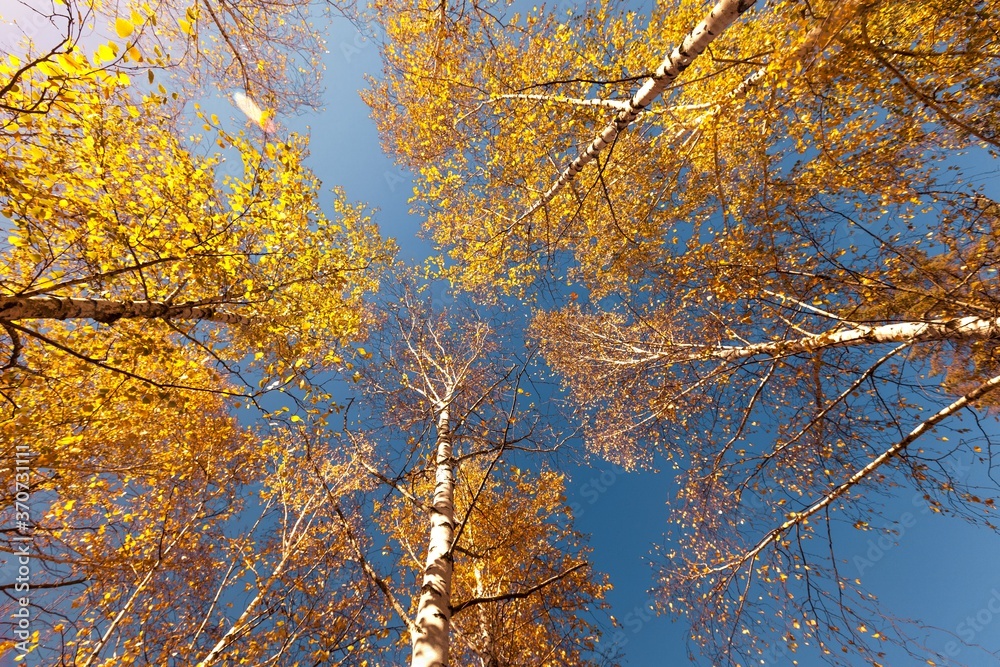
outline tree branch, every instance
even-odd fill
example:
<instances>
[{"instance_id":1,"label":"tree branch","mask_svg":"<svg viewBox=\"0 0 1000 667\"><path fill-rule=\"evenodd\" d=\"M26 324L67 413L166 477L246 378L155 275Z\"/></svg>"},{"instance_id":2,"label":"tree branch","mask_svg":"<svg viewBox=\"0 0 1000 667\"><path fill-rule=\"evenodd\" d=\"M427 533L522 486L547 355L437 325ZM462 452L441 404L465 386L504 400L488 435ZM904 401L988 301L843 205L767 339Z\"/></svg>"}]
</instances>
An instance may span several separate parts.
<instances>
[{"instance_id":1,"label":"tree branch","mask_svg":"<svg viewBox=\"0 0 1000 667\"><path fill-rule=\"evenodd\" d=\"M892 343L915 343L946 340L977 340L994 339L1000 337L1000 318L986 319L973 316L924 322L916 321L905 321L875 326L859 325L837 331L829 331L788 340L770 341L739 346L724 345L716 346L706 346L690 343L668 343L661 346L663 350L654 353L657 358L670 361L695 361L709 359L733 361L761 356L771 357L809 352L822 348L839 347L850 347L867 344ZM690 350L689 354L681 358L669 354L674 349ZM653 360L647 356L635 362L644 363Z\"/></svg>"},{"instance_id":2,"label":"tree branch","mask_svg":"<svg viewBox=\"0 0 1000 667\"><path fill-rule=\"evenodd\" d=\"M452 617L464 609L475 605L493 602L524 598L565 577L577 570L589 566L589 563L584 562L576 565L533 586L523 591L509 593L493 596L473 598L451 607Z\"/></svg>"},{"instance_id":3,"label":"tree branch","mask_svg":"<svg viewBox=\"0 0 1000 667\"><path fill-rule=\"evenodd\" d=\"M700 22L662 62L655 72L628 101L628 109L620 111L615 118L559 176L555 183L542 195L540 199L516 219L515 224L527 218L544 206L576 176L584 167L595 159L599 152L612 143L688 66L742 14L755 4L756 0L719 0L707 17Z\"/></svg>"},{"instance_id":4,"label":"tree branch","mask_svg":"<svg viewBox=\"0 0 1000 667\"><path fill-rule=\"evenodd\" d=\"M830 491L819 500L802 512L795 512L783 523L770 531L749 551L741 555L737 561L711 568L710 573L741 568L747 562L755 558L769 543L777 541L785 533L792 528L804 522L810 517L827 507L908 447L915 440L946 418L967 407L988 393L1000 386L1000 374L990 379L974 390L966 394L942 409L920 424L904 437Z\"/></svg>"},{"instance_id":5,"label":"tree branch","mask_svg":"<svg viewBox=\"0 0 1000 667\"><path fill-rule=\"evenodd\" d=\"M252 320L246 316L224 312L203 303L174 304L148 301L114 301L106 299L93 299L51 296L13 297L0 297L0 320L37 319L91 319L105 323L111 323L120 319L190 319L232 324L249 324Z\"/></svg>"},{"instance_id":6,"label":"tree branch","mask_svg":"<svg viewBox=\"0 0 1000 667\"><path fill-rule=\"evenodd\" d=\"M386 583L378 574L367 560L359 544L354 536L349 523L338 505L334 505L333 509L342 522L349 542L354 550L362 569L382 592L393 609L406 626L412 636L418 634L419 630Z\"/></svg>"},{"instance_id":7,"label":"tree branch","mask_svg":"<svg viewBox=\"0 0 1000 667\"><path fill-rule=\"evenodd\" d=\"M82 583L86 583L89 579L85 577L69 580L64 582L52 583L40 583L42 584L30 583L30 590L51 589L77 585ZM4 591L14 589L17 584L15 583L10 583L12 584L0 585L0 591Z\"/></svg>"}]
</instances>

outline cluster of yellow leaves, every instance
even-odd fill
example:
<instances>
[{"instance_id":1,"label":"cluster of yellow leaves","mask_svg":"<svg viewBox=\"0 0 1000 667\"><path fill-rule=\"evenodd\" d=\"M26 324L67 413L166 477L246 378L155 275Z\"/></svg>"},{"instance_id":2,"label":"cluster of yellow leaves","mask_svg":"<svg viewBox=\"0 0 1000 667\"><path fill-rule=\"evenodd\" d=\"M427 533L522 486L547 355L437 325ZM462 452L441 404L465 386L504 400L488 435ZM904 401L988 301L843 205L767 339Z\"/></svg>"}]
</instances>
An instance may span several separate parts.
<instances>
[{"instance_id":1,"label":"cluster of yellow leaves","mask_svg":"<svg viewBox=\"0 0 1000 667\"><path fill-rule=\"evenodd\" d=\"M599 295L646 279L672 258L677 238L710 242L722 234L704 227L714 217L779 229L826 214L815 210L815 193L853 197L864 211L889 211L906 219L927 203L924 184L938 154L981 140L995 146L996 136L986 120L996 115L990 72L991 13L944 0L914 8L904 2L825 4L803 13L791 3L768 4L732 26L707 56L696 60L675 87L608 150L608 156L532 217L520 218L556 175L616 112L606 104L620 103L634 91L641 76L663 58L663 38L678 39L704 16L704 6L690 2L663 3L642 23L619 6L603 4L563 17L544 8L500 24L484 12L448 13L432 3L380 3L388 35L386 77L367 94L384 141L400 161L417 171L414 208L427 216L427 227L458 264L457 278L469 286L500 285L518 292L540 267L583 279ZM954 89L963 91L931 104L926 91ZM919 26L936 25L930 39Z\"/></svg>"},{"instance_id":2,"label":"cluster of yellow leaves","mask_svg":"<svg viewBox=\"0 0 1000 667\"><path fill-rule=\"evenodd\" d=\"M170 122L160 102L151 98L134 101L122 91L94 94L71 111L52 113L37 119L31 130L0 147L5 155L0 200L14 225L0 259L4 294L91 298L125 303L143 301L206 306L244 317L246 324L202 330L201 345L220 361L239 361L249 354L266 367L268 377L284 377L300 368L317 366L338 345L362 334L363 296L377 288L377 267L391 255L392 246L382 241L363 206L346 202L342 192L336 191L332 220L319 209L317 179L303 167L305 141L294 137L281 144L268 143L259 151L245 137L218 134L218 141L234 152L199 157L169 131ZM150 322L166 336L193 336L196 323ZM234 155L242 164L218 186L215 179Z\"/></svg>"},{"instance_id":3,"label":"cluster of yellow leaves","mask_svg":"<svg viewBox=\"0 0 1000 667\"><path fill-rule=\"evenodd\" d=\"M210 358L195 348L171 347L146 327L116 326L96 337L93 327L54 324L49 332L77 352L130 372L148 375L146 383L27 338L24 353L36 369L9 368L3 375L3 397L19 401L16 411L6 413L0 447L11 480L16 459L29 460L33 585L63 585L53 589L33 589L32 602L47 611L38 618L62 617L63 623L45 626L40 642L46 660L57 650L63 659L83 665L114 651L118 665L153 659L160 664L191 664L192 656L208 656L229 626L241 627L239 639L218 646L219 656L250 659L271 653L275 646L296 646L295 652L311 652L320 647L338 656L367 631L359 626L374 619L357 611L368 601L362 579L354 572L342 530L330 511L330 502L347 502L365 478L353 469L345 448L305 429L262 435L237 423L224 394L235 390L211 368ZM169 385L178 376L195 386L213 387L214 391L181 391ZM16 553L16 534L7 534L0 549ZM15 488L4 489L5 506L13 512ZM331 580L341 587L343 595L327 595Z\"/></svg>"},{"instance_id":4,"label":"cluster of yellow leaves","mask_svg":"<svg viewBox=\"0 0 1000 667\"><path fill-rule=\"evenodd\" d=\"M15 452L28 453L32 523L32 584L72 582L48 595L40 591L33 597L41 606L57 605L60 598L87 614L75 619L79 634L64 626L42 644L51 648L65 643L66 656L83 650L100 636L99 623L116 615L138 580L153 569L168 572L200 563L212 550L213 533L231 515L238 487L249 482L248 472L256 468L253 441L228 413L222 394L173 392L106 370L60 350L45 349L41 343L29 339L24 353L36 363L36 370L9 369L4 373L5 419L0 446L11 478ZM149 362L143 372L165 381L171 372L187 374L191 380L224 389L225 382L184 349L163 350L161 342L139 332L116 331L97 341L88 326L66 328L65 338L81 353L100 355L133 371ZM4 489L5 507L13 507L14 488ZM4 551L16 551L10 534L4 538ZM144 346L151 353L153 357L133 353ZM17 409L11 412L11 400L17 400Z\"/></svg>"}]
</instances>

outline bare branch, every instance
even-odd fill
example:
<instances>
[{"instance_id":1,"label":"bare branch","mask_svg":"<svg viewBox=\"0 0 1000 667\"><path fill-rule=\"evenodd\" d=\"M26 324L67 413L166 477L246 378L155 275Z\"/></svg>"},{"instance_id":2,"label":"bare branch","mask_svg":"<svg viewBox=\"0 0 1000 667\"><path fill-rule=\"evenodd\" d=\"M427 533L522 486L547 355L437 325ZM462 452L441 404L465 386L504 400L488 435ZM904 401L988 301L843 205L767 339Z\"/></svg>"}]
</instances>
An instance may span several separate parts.
<instances>
[{"instance_id":1,"label":"bare branch","mask_svg":"<svg viewBox=\"0 0 1000 667\"><path fill-rule=\"evenodd\" d=\"M551 584L564 578L570 574L582 568L589 567L589 563L584 562L576 565L533 586L523 591L514 592L492 596L477 598L473 598L451 607L453 616L466 608L476 605L494 602L525 598Z\"/></svg>"}]
</instances>

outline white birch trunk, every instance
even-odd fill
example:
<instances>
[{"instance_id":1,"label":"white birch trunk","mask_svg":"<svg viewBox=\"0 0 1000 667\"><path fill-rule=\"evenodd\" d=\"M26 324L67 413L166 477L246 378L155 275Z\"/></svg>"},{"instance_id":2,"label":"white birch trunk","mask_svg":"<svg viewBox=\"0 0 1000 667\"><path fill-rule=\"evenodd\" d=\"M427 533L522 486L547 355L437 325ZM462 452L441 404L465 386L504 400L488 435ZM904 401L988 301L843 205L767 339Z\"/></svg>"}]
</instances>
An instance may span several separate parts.
<instances>
[{"instance_id":1,"label":"white birch trunk","mask_svg":"<svg viewBox=\"0 0 1000 667\"><path fill-rule=\"evenodd\" d=\"M960 318L922 322L900 322L877 326L862 326L784 341L778 341L739 346L724 346L706 349L701 355L692 355L692 359L707 357L731 361L763 355L774 356L807 352L822 348L851 346L878 343L914 343L952 339L988 339L1000 336L1000 318L988 319L969 316Z\"/></svg>"},{"instance_id":2,"label":"white birch trunk","mask_svg":"<svg viewBox=\"0 0 1000 667\"><path fill-rule=\"evenodd\" d=\"M16 297L0 297L0 321L11 321L23 319L88 319L108 323L121 319L178 319L203 320L231 324L247 324L251 319L241 315L224 312L213 307L187 304L174 305L160 302L140 301L119 302L110 300L48 296Z\"/></svg>"},{"instance_id":3,"label":"white birch trunk","mask_svg":"<svg viewBox=\"0 0 1000 667\"><path fill-rule=\"evenodd\" d=\"M453 446L450 429L450 417L448 405L440 407L437 425L436 478L428 550L415 624L418 631L412 635L412 650L411 667L449 667L449 641L451 618L450 610L453 561L449 553L454 531L454 495Z\"/></svg>"},{"instance_id":4,"label":"white birch trunk","mask_svg":"<svg viewBox=\"0 0 1000 667\"><path fill-rule=\"evenodd\" d=\"M1000 318L966 317L926 321L906 321L874 326L856 324L847 328L783 340L768 341L744 345L734 345L675 342L635 342L622 339L620 334L610 335L604 331L578 324L575 328L582 335L576 340L581 358L613 366L637 366L659 361L678 363L718 360L732 362L761 357L771 358L811 352L819 349L889 343L913 344L946 340L984 340L1000 338ZM560 340L573 344L571 336Z\"/></svg>"},{"instance_id":5,"label":"white birch trunk","mask_svg":"<svg viewBox=\"0 0 1000 667\"><path fill-rule=\"evenodd\" d=\"M639 116L693 61L743 13L755 4L756 0L719 0L706 18L702 20L662 62L655 72L627 102L628 108L621 111L615 117L577 158L562 172L557 180L532 207L518 218L522 220L531 215L547 203L607 146Z\"/></svg>"}]
</instances>

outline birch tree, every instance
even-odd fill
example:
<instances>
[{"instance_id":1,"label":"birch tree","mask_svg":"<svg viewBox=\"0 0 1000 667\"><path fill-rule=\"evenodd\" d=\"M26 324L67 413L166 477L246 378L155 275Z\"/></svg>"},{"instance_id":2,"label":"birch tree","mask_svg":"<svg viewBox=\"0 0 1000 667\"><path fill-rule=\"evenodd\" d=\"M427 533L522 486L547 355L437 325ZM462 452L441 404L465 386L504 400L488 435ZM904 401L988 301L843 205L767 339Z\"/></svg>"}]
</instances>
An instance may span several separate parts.
<instances>
[{"instance_id":1,"label":"birch tree","mask_svg":"<svg viewBox=\"0 0 1000 667\"><path fill-rule=\"evenodd\" d=\"M587 427L589 446L622 465L644 465L660 454L683 461L682 490L670 509L676 545L660 554L663 610L691 613L696 640L707 646L714 661L728 664L793 651L811 643L830 656L859 654L878 662L883 641L894 641L916 656L942 661L940 649L922 653L915 633L876 606L862 585L858 567L837 547L845 529L872 530L890 522L880 508L884 499L911 488L923 499L916 511L953 514L993 530L997 489L989 477L993 438L981 419L996 403L995 250L990 229L996 224L995 204L980 195L950 209L933 255L919 250L916 231L881 237L866 249L857 248L847 265L828 236L811 229L811 240L754 266L748 238L738 234L699 251L699 272L669 285L671 291L611 313L576 304L556 313L539 313L535 323L546 357L564 379ZM769 621L773 604L788 623ZM872 231L853 221L865 237Z\"/></svg>"},{"instance_id":2,"label":"birch tree","mask_svg":"<svg viewBox=\"0 0 1000 667\"><path fill-rule=\"evenodd\" d=\"M317 179L302 166L307 146L297 138L256 148L245 138L224 132L208 117L206 125L221 144L234 147L243 163L242 173L215 183L223 156L198 157L171 134L164 108L154 99L136 101L119 87L107 101L94 91L80 90L88 99L79 111L46 115L23 140L7 145L0 199L13 225L4 250L0 315L7 337L7 369L32 365L28 355L40 347L74 351L76 339L89 334L81 327L45 324L87 320L110 340L157 331L164 340L177 339L201 348L219 368L237 378L236 363L250 355L269 383L276 377L301 376L362 330L358 304L377 284L373 269L391 253L363 206L347 203L341 191L335 195L333 220L319 210ZM87 357L98 363L114 369L102 353ZM136 175L135 164L146 165Z\"/></svg>"},{"instance_id":3,"label":"birch tree","mask_svg":"<svg viewBox=\"0 0 1000 667\"><path fill-rule=\"evenodd\" d=\"M187 428L192 438L210 426L188 423L177 412L216 414L244 404L262 412L288 410L288 405L260 404L260 395L280 390L302 409L293 419L319 419L331 409L326 378L316 378L324 364L337 365L349 339L363 336L362 302L377 283L367 271L384 246L362 208L337 200L340 220L330 221L319 210L313 177L302 169L300 148L267 146L261 154L239 139L247 171L220 190L211 183L217 161L194 158L157 125L142 124L123 106L108 105L82 118L48 114L39 125L50 132L11 148L12 160L4 163L3 198L15 226L0 260L0 318L5 336L0 384L2 431L0 449L11 463L15 452L33 452L31 488L57 507L69 502L69 522L86 506L73 493L78 488L99 497L105 485L123 486L122 470L142 469L177 470L171 432ZM150 494L167 493L176 485L170 476L149 479ZM237 461L251 442L234 439L230 456ZM131 170L139 156L148 156L148 167L137 177ZM64 145L62 137L76 133L80 140ZM196 447L186 465L201 461Z\"/></svg>"},{"instance_id":4,"label":"birch tree","mask_svg":"<svg viewBox=\"0 0 1000 667\"><path fill-rule=\"evenodd\" d=\"M753 2L723 2L714 7L664 6L642 27L641 18L612 2L589 5L564 17L541 10L504 19L505 6L448 9L446 5L415 6L379 3L390 42L385 48L386 76L367 96L383 135L399 161L417 171L418 210L428 217L427 227L463 269L457 273L467 286L500 284L516 291L542 267L561 266L560 253L569 249L589 271L606 269L609 246L631 253L633 244L620 243L629 234L612 224L633 224L628 192L612 205L625 207L610 220L600 190L631 186L633 179L610 173L620 161L644 181L683 167L677 160L654 166L648 153L649 124L683 133L683 119L713 106L721 77L740 85L731 66L704 62L697 56L709 46L727 49L724 38L747 39L748 29L736 20ZM686 77L711 82L712 98L648 109L671 81L676 91L687 91L679 83ZM679 47L655 51L664 33L677 39ZM595 172L582 182L576 176L593 162ZM670 161L665 139L655 157ZM602 152L622 157L601 166ZM588 51L615 53L607 59L588 56ZM650 212L645 194L632 198ZM654 197L654 211L663 202Z\"/></svg>"},{"instance_id":5,"label":"birch tree","mask_svg":"<svg viewBox=\"0 0 1000 667\"><path fill-rule=\"evenodd\" d=\"M563 475L549 469L536 474L506 463L489 467L468 458L461 469L466 479L456 489L456 513L462 534L452 549L458 560L453 577L451 609L452 639L449 652L451 664L504 665L612 664L613 658L599 641L600 600L610 585L590 571L582 535L572 529L572 518L564 498ZM399 492L393 502L378 516L382 529L390 537L401 568L419 573L424 564L414 559L425 540L425 514ZM407 490L416 498L428 497L429 479L415 473L405 480Z\"/></svg>"},{"instance_id":6,"label":"birch tree","mask_svg":"<svg viewBox=\"0 0 1000 667\"><path fill-rule=\"evenodd\" d=\"M673 57L669 46L714 20L716 10L691 1L662 4L644 18L612 4L585 5L563 16L544 9L512 16L500 5L466 11L460 7L383 4L387 34L385 79L368 94L385 141L400 161L417 173L415 209L427 217L427 229L455 261L455 275L469 286L499 283L516 292L541 271L580 281L602 294L641 282L682 251L688 238L705 243L741 224L779 231L857 206L876 218L886 209L904 220L940 200L938 161L970 145L995 148L993 73L994 14L989 8L944 0L914 8L908 2L812 3L804 12L782 3L747 10L714 38L705 54L695 57L662 96L636 116L636 101L657 88L656 68ZM929 90L961 90L936 101ZM932 38L917 26L936 25Z\"/></svg>"},{"instance_id":7,"label":"birch tree","mask_svg":"<svg viewBox=\"0 0 1000 667\"><path fill-rule=\"evenodd\" d=\"M362 612L367 592L342 548L350 544L331 505L350 507L359 476L346 474L349 464L315 444L310 451L329 460L305 467L313 483L292 479L298 441L238 424L232 410L278 388L302 403L303 413L286 420L257 404L274 428L335 409L317 377L321 365L338 365L350 341L364 336L363 303L377 287L376 267L393 253L364 210L336 191L331 218L318 205L319 182L303 165L307 144L299 137L264 143L224 131L218 119L203 114L205 133L241 165L234 176L219 175L224 154L196 148L198 138L183 139L163 94L139 95L115 67L99 68L74 46L47 57L3 60L0 87L9 121L0 135L0 205L6 220L0 253L1 447L11 481L14 461L31 460L26 484L34 503L18 534L5 533L1 550L17 554L18 539L31 538L36 635L28 642L43 660L92 665L119 662L211 665L238 659L281 662L289 655L341 659L372 630ZM13 526L15 486L5 486L4 521ZM321 592L335 584L351 594L329 599Z\"/></svg>"},{"instance_id":8,"label":"birch tree","mask_svg":"<svg viewBox=\"0 0 1000 667\"><path fill-rule=\"evenodd\" d=\"M375 504L377 521L390 540L387 547L397 570L413 573L412 587L391 586L388 575L369 574L380 580L385 595L405 625L411 665L461 664L594 664L596 627L581 614L589 606L598 606L608 585L590 569L582 536L572 530L571 517L562 496L562 477L552 471L533 475L510 464L514 458L559 448L547 426L521 402L529 400L523 363L498 346L502 339L491 322L473 314L461 319L448 312L434 312L411 291L389 306L377 357L364 372L364 385L384 415L380 419L410 436L394 458L385 453L371 462L371 475L387 487L388 501ZM403 584L411 583L411 576L403 574Z\"/></svg>"}]
</instances>

